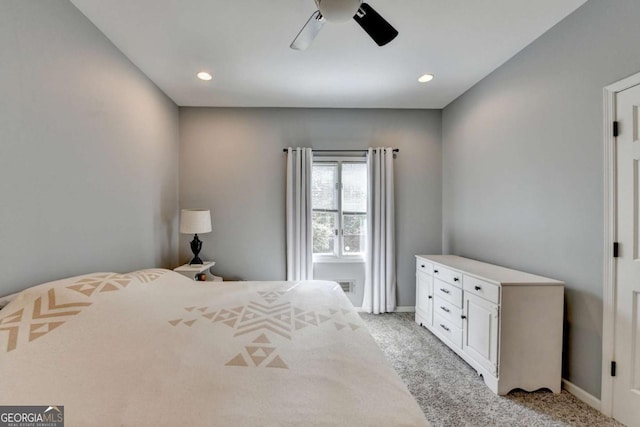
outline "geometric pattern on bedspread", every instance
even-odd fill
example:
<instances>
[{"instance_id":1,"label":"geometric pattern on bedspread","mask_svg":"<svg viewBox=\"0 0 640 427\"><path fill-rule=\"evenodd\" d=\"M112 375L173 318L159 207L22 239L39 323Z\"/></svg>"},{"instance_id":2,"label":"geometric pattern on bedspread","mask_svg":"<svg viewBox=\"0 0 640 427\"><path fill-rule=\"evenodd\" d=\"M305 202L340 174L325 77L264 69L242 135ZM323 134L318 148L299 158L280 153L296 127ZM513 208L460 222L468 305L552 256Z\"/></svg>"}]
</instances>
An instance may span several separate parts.
<instances>
[{"instance_id":1,"label":"geometric pattern on bedspread","mask_svg":"<svg viewBox=\"0 0 640 427\"><path fill-rule=\"evenodd\" d=\"M144 270L137 271L130 273L128 273L127 276L137 278L140 282L145 283L149 283L159 278L169 271L165 269L146 269Z\"/></svg>"},{"instance_id":2,"label":"geometric pattern on bedspread","mask_svg":"<svg viewBox=\"0 0 640 427\"><path fill-rule=\"evenodd\" d=\"M199 320L224 325L234 329L234 337L259 336L244 346L244 350L235 356L224 365L229 366L278 368L289 369L275 345L267 337L276 335L289 340L294 339L297 331L309 327L319 327L332 324L339 331L355 331L361 327L349 321L348 315L354 313L351 309L326 308L319 311L308 311L293 305L288 301L277 303L288 291L260 291L256 293L263 301L250 301L248 305L231 307L188 306L183 308L186 313L181 317L167 322L174 327L181 325L190 327Z\"/></svg>"},{"instance_id":3,"label":"geometric pattern on bedspread","mask_svg":"<svg viewBox=\"0 0 640 427\"><path fill-rule=\"evenodd\" d=\"M94 293L98 293L116 291L126 287L132 280L130 276L108 273L106 274L92 275L78 280L72 285L66 287L80 293L90 298Z\"/></svg>"},{"instance_id":4,"label":"geometric pattern on bedspread","mask_svg":"<svg viewBox=\"0 0 640 427\"><path fill-rule=\"evenodd\" d=\"M54 288L49 289L43 297L37 297L29 307L26 313L24 308L0 318L0 331L7 334L0 334L0 339L7 339L5 348L7 352L14 350L18 345L19 340L23 346L25 342L31 342L53 331L65 323L70 317L80 314L82 309L91 305L91 300L101 293L118 291L128 286L134 278L144 283L148 283L160 277L166 270L153 269L140 271L129 275L124 275L113 273L103 273L84 276L65 288L74 292L62 294L62 290ZM28 329L28 334L24 332Z\"/></svg>"}]
</instances>

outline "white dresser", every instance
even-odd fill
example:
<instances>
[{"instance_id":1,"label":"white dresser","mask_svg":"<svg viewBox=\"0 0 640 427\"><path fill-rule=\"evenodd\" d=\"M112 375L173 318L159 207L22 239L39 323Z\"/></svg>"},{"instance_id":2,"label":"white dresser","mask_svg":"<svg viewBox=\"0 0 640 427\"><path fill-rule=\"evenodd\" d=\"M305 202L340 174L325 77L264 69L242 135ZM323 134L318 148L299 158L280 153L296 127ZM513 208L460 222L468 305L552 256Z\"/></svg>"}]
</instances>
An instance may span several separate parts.
<instances>
[{"instance_id":1,"label":"white dresser","mask_svg":"<svg viewBox=\"0 0 640 427\"><path fill-rule=\"evenodd\" d=\"M416 255L416 322L432 332L475 369L483 378L487 386L495 393L503 395L516 388L532 391L546 387L556 394L561 392L561 384L564 282L451 255Z\"/></svg>"}]
</instances>

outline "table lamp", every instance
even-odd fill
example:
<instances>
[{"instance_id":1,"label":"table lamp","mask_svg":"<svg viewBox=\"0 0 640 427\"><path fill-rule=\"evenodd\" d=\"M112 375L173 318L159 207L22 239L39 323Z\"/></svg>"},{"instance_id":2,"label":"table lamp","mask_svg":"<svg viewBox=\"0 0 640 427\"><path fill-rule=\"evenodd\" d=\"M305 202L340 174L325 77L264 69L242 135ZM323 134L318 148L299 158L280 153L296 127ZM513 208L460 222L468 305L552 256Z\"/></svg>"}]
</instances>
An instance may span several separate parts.
<instances>
[{"instance_id":1,"label":"table lamp","mask_svg":"<svg viewBox=\"0 0 640 427\"><path fill-rule=\"evenodd\" d=\"M180 234L194 234L194 237L190 244L194 257L189 263L190 265L197 264L203 264L203 261L198 256L202 248L202 241L198 238L198 234L208 233L212 231L212 224L210 210L194 209L182 209L180 221Z\"/></svg>"}]
</instances>

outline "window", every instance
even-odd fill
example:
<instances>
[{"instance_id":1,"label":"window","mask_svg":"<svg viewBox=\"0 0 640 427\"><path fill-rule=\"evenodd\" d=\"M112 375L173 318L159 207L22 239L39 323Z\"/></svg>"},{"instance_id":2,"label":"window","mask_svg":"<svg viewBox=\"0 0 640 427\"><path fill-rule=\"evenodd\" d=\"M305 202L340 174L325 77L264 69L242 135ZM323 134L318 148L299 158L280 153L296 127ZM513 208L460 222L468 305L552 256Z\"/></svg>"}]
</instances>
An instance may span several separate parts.
<instances>
[{"instance_id":1,"label":"window","mask_svg":"<svg viewBox=\"0 0 640 427\"><path fill-rule=\"evenodd\" d=\"M362 260L366 249L367 207L367 166L363 158L343 158L339 159L317 158L314 162L312 175L313 247L314 261L333 261Z\"/></svg>"}]
</instances>

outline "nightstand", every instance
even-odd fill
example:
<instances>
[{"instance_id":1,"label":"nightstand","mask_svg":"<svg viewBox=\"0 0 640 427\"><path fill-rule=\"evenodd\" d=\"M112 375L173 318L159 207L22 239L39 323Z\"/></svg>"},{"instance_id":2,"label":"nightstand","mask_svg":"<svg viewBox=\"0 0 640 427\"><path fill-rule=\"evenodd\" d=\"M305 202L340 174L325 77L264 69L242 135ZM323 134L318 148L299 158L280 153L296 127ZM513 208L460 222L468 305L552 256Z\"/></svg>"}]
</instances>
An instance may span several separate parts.
<instances>
[{"instance_id":1,"label":"nightstand","mask_svg":"<svg viewBox=\"0 0 640 427\"><path fill-rule=\"evenodd\" d=\"M198 274L205 273L207 276L207 281L223 281L222 277L216 276L210 273L210 269L217 263L213 261L206 262L206 261L202 264L191 264L193 265L186 264L176 268L173 271L183 275L195 281Z\"/></svg>"}]
</instances>

